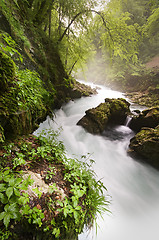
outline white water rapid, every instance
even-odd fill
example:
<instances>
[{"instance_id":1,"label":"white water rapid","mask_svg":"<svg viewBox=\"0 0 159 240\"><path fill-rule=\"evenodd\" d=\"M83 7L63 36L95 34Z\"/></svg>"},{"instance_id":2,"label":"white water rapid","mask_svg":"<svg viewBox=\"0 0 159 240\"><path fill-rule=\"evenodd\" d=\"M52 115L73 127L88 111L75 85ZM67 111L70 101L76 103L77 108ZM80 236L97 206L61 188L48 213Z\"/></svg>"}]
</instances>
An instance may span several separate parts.
<instances>
[{"instance_id":1,"label":"white water rapid","mask_svg":"<svg viewBox=\"0 0 159 240\"><path fill-rule=\"evenodd\" d=\"M85 232L79 236L79 240L159 240L159 172L147 165L133 159L127 155L127 150L130 138L133 136L133 132L126 126L119 126L106 132L101 136L89 134L80 126L75 125L84 114L87 109L95 107L106 98L114 98L123 97L122 93L110 90L102 86L98 91L98 94L90 97L85 97L68 103L59 110L56 111L56 117L53 121L48 118L45 122L41 124L39 129L34 133L36 134L43 129L52 127L55 130L62 126L63 130L60 135L59 139L63 141L69 155L74 154L78 156L85 155L88 153L92 153L91 158L95 160L94 168L99 179L102 178L104 183L108 190L110 203L109 209L111 213L105 213L102 217L97 220L99 227L96 234L94 229L90 232Z\"/></svg>"}]
</instances>

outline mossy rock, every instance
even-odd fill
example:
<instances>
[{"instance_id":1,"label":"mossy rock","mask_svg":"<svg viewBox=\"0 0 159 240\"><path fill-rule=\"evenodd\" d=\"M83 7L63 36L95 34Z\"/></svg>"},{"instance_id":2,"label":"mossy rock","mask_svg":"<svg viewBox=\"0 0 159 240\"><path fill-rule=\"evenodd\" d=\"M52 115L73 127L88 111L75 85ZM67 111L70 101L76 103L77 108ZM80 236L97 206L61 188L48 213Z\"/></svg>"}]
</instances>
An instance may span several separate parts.
<instances>
[{"instance_id":1,"label":"mossy rock","mask_svg":"<svg viewBox=\"0 0 159 240\"><path fill-rule=\"evenodd\" d=\"M108 121L110 113L110 111L108 107L105 103L101 103L98 107L90 109L86 111L86 115L76 124L79 125L80 125L85 128L88 132L93 133L97 133L95 134L101 133L103 132Z\"/></svg>"},{"instance_id":2,"label":"mossy rock","mask_svg":"<svg viewBox=\"0 0 159 240\"><path fill-rule=\"evenodd\" d=\"M3 93L9 89L9 88L12 84L14 80L15 76L15 65L13 61L12 61L10 57L5 54L0 50L0 93Z\"/></svg>"},{"instance_id":3,"label":"mossy rock","mask_svg":"<svg viewBox=\"0 0 159 240\"><path fill-rule=\"evenodd\" d=\"M130 112L129 105L130 107L130 103L128 102L124 99L123 98L113 99L106 98L105 101L105 103L109 105L110 111L110 119L111 123L118 124L124 124L125 120L127 116Z\"/></svg>"},{"instance_id":4,"label":"mossy rock","mask_svg":"<svg viewBox=\"0 0 159 240\"><path fill-rule=\"evenodd\" d=\"M86 111L86 115L76 124L83 126L88 132L97 134L103 132L108 124L116 124L114 125L124 124L125 120L127 116L130 112L129 107L130 104L124 99L121 98L117 99L110 99L106 98L105 101L105 103L102 103L95 108L90 109Z\"/></svg>"},{"instance_id":5,"label":"mossy rock","mask_svg":"<svg viewBox=\"0 0 159 240\"><path fill-rule=\"evenodd\" d=\"M97 94L97 92L95 88L91 88L91 87L76 81L73 81L69 89L69 96L73 99L79 98L83 96L89 96L93 94Z\"/></svg>"},{"instance_id":6,"label":"mossy rock","mask_svg":"<svg viewBox=\"0 0 159 240\"><path fill-rule=\"evenodd\" d=\"M159 107L154 107L147 109L143 111L138 115L133 117L133 118L130 123L129 127L133 130L138 132L139 131L140 131L142 127L148 127L152 128L156 127L159 123Z\"/></svg>"},{"instance_id":7,"label":"mossy rock","mask_svg":"<svg viewBox=\"0 0 159 240\"><path fill-rule=\"evenodd\" d=\"M153 166L154 167L159 169L159 126L155 127L157 128L142 128L140 132L139 132L131 139L129 147L130 147L130 152L132 152L136 153L140 156L143 157L144 161Z\"/></svg>"}]
</instances>

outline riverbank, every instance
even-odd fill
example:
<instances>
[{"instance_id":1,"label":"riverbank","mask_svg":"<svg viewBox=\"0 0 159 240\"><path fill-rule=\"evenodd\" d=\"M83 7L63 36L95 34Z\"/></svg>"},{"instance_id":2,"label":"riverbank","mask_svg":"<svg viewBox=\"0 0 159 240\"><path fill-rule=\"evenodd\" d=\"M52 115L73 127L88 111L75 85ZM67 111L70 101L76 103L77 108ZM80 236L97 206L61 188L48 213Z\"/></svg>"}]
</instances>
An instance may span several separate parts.
<instances>
[{"instance_id":1,"label":"riverbank","mask_svg":"<svg viewBox=\"0 0 159 240\"><path fill-rule=\"evenodd\" d=\"M152 58L150 61L145 64L145 68L142 69L144 70L140 70L139 74L135 75L124 76L127 84L124 90L126 92L125 96L127 97L134 103L148 107L159 106L159 62L158 64L159 57L155 56L157 57Z\"/></svg>"},{"instance_id":2,"label":"riverbank","mask_svg":"<svg viewBox=\"0 0 159 240\"><path fill-rule=\"evenodd\" d=\"M147 90L143 91L137 91L129 93L128 92L124 94L124 95L130 99L132 103L138 104L142 106L150 107L155 106L159 106L159 89L157 88L149 87Z\"/></svg>"},{"instance_id":3,"label":"riverbank","mask_svg":"<svg viewBox=\"0 0 159 240\"><path fill-rule=\"evenodd\" d=\"M71 239L76 240L86 225L89 229L92 226L98 212L100 213L105 210L107 203L104 193L105 188L101 181L97 181L94 173L91 168L89 161L85 163L75 159L67 159L65 155L65 150L63 144L55 139L56 134L52 131L47 134L46 138L42 137L37 138L32 135L27 136L38 128L38 124L46 119L47 114L53 117L53 107L60 107L62 103L69 101L71 99L83 96L89 96L97 91L90 88L73 80L65 82L65 89L56 90L52 84L51 91L44 87L43 83L37 72L26 69L19 70L12 59L0 50L0 64L1 62L0 75L0 160L0 239L16 240L37 238L44 239L63 239L67 240ZM56 98L63 92L64 94L62 98Z\"/></svg>"},{"instance_id":4,"label":"riverbank","mask_svg":"<svg viewBox=\"0 0 159 240\"><path fill-rule=\"evenodd\" d=\"M68 159L65 154L65 149L62 142L57 141L55 132L52 130L46 133L48 137L36 137L32 135L19 137L0 146L0 155L1 159L0 166L0 227L1 225L0 235L1 239L27 240L35 238L46 239L63 239L67 240L71 239L76 240L78 236L83 230L84 226L89 228L93 225L97 212L101 213L100 207L104 211L108 203L103 191L104 187L101 181L96 181L95 173L91 169L91 162L85 162L74 159Z\"/></svg>"}]
</instances>

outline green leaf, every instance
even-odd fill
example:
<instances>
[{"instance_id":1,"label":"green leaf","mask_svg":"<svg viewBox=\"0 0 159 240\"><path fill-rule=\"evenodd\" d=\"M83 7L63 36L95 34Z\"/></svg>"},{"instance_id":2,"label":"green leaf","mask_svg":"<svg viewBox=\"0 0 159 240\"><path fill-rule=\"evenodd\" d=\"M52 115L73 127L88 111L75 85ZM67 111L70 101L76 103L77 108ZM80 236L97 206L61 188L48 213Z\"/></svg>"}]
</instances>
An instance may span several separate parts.
<instances>
[{"instance_id":1,"label":"green leaf","mask_svg":"<svg viewBox=\"0 0 159 240\"><path fill-rule=\"evenodd\" d=\"M5 176L4 176L3 180L8 183L10 181L10 177L11 176L7 175Z\"/></svg>"},{"instance_id":2,"label":"green leaf","mask_svg":"<svg viewBox=\"0 0 159 240\"><path fill-rule=\"evenodd\" d=\"M9 213L7 214L6 214L3 221L6 228L8 228L9 222L10 224L10 219L11 215Z\"/></svg>"},{"instance_id":3,"label":"green leaf","mask_svg":"<svg viewBox=\"0 0 159 240\"><path fill-rule=\"evenodd\" d=\"M2 203L5 204L6 204L8 200L6 196L4 194L0 193L0 198Z\"/></svg>"},{"instance_id":4,"label":"green leaf","mask_svg":"<svg viewBox=\"0 0 159 240\"><path fill-rule=\"evenodd\" d=\"M10 170L6 170L4 173L5 176L9 174L10 172Z\"/></svg>"},{"instance_id":5,"label":"green leaf","mask_svg":"<svg viewBox=\"0 0 159 240\"><path fill-rule=\"evenodd\" d=\"M3 199L4 198L4 194L0 193L0 199Z\"/></svg>"},{"instance_id":6,"label":"green leaf","mask_svg":"<svg viewBox=\"0 0 159 240\"><path fill-rule=\"evenodd\" d=\"M77 211L74 211L73 213L74 215L74 217L77 221L79 214Z\"/></svg>"},{"instance_id":7,"label":"green leaf","mask_svg":"<svg viewBox=\"0 0 159 240\"><path fill-rule=\"evenodd\" d=\"M18 212L13 212L12 215L12 219L18 219L18 214L19 216Z\"/></svg>"},{"instance_id":8,"label":"green leaf","mask_svg":"<svg viewBox=\"0 0 159 240\"><path fill-rule=\"evenodd\" d=\"M9 181L9 185L13 187L15 184L15 178L13 176Z\"/></svg>"},{"instance_id":9,"label":"green leaf","mask_svg":"<svg viewBox=\"0 0 159 240\"><path fill-rule=\"evenodd\" d=\"M15 187L14 189L14 194L19 197L20 197L20 194L19 189L18 191Z\"/></svg>"},{"instance_id":10,"label":"green leaf","mask_svg":"<svg viewBox=\"0 0 159 240\"><path fill-rule=\"evenodd\" d=\"M0 215L0 222L3 218L4 220L4 218L6 214L6 212L1 212Z\"/></svg>"},{"instance_id":11,"label":"green leaf","mask_svg":"<svg viewBox=\"0 0 159 240\"><path fill-rule=\"evenodd\" d=\"M53 232L52 233L56 236L54 237L58 238L60 234L60 229L58 228L54 228Z\"/></svg>"},{"instance_id":12,"label":"green leaf","mask_svg":"<svg viewBox=\"0 0 159 240\"><path fill-rule=\"evenodd\" d=\"M5 212L8 212L9 204L6 204L4 208Z\"/></svg>"},{"instance_id":13,"label":"green leaf","mask_svg":"<svg viewBox=\"0 0 159 240\"><path fill-rule=\"evenodd\" d=\"M68 212L69 214L69 211L66 207L63 212L66 219Z\"/></svg>"},{"instance_id":14,"label":"green leaf","mask_svg":"<svg viewBox=\"0 0 159 240\"><path fill-rule=\"evenodd\" d=\"M25 205L23 209L22 208L22 212L23 216L25 213L27 215L28 214L30 209L29 205Z\"/></svg>"},{"instance_id":15,"label":"green leaf","mask_svg":"<svg viewBox=\"0 0 159 240\"><path fill-rule=\"evenodd\" d=\"M51 221L51 225L55 226L56 225L54 217Z\"/></svg>"},{"instance_id":16,"label":"green leaf","mask_svg":"<svg viewBox=\"0 0 159 240\"><path fill-rule=\"evenodd\" d=\"M58 200L57 199L57 203L62 207L63 207L63 202L62 202Z\"/></svg>"},{"instance_id":17,"label":"green leaf","mask_svg":"<svg viewBox=\"0 0 159 240\"><path fill-rule=\"evenodd\" d=\"M17 203L14 203L10 205L9 204L8 211L12 213L17 211Z\"/></svg>"},{"instance_id":18,"label":"green leaf","mask_svg":"<svg viewBox=\"0 0 159 240\"><path fill-rule=\"evenodd\" d=\"M16 178L15 185L16 183L16 187L17 186L21 183L23 179L21 178Z\"/></svg>"},{"instance_id":19,"label":"green leaf","mask_svg":"<svg viewBox=\"0 0 159 240\"><path fill-rule=\"evenodd\" d=\"M6 185L4 184L0 184L0 192L2 192L6 191Z\"/></svg>"},{"instance_id":20,"label":"green leaf","mask_svg":"<svg viewBox=\"0 0 159 240\"><path fill-rule=\"evenodd\" d=\"M8 198L9 200L11 196L12 196L13 192L13 187L9 187L6 191L6 194Z\"/></svg>"},{"instance_id":21,"label":"green leaf","mask_svg":"<svg viewBox=\"0 0 159 240\"><path fill-rule=\"evenodd\" d=\"M68 222L64 221L62 222L66 229L68 229L67 223Z\"/></svg>"},{"instance_id":22,"label":"green leaf","mask_svg":"<svg viewBox=\"0 0 159 240\"><path fill-rule=\"evenodd\" d=\"M81 206L77 206L76 209L77 210L81 210L82 209Z\"/></svg>"},{"instance_id":23,"label":"green leaf","mask_svg":"<svg viewBox=\"0 0 159 240\"><path fill-rule=\"evenodd\" d=\"M74 209L75 208L76 208L78 204L78 202L76 198L73 202Z\"/></svg>"},{"instance_id":24,"label":"green leaf","mask_svg":"<svg viewBox=\"0 0 159 240\"><path fill-rule=\"evenodd\" d=\"M37 186L36 188L32 189L35 193L36 194L37 194L40 198L42 194L41 190L40 192Z\"/></svg>"}]
</instances>

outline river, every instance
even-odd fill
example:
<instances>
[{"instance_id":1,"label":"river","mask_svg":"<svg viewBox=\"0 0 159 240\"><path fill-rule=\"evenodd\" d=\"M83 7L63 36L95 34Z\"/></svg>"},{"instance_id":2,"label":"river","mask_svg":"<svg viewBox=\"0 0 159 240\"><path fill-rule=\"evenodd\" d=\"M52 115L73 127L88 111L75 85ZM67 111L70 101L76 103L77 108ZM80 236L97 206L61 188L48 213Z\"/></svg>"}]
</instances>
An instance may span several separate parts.
<instances>
[{"instance_id":1,"label":"river","mask_svg":"<svg viewBox=\"0 0 159 240\"><path fill-rule=\"evenodd\" d=\"M105 98L114 98L123 97L122 93L101 86L98 90L98 94L90 97L84 97L70 102L65 105L59 110L56 111L56 117L53 121L49 118L39 126L39 129L34 133L37 134L43 129L52 127L55 130L62 126L63 130L58 138L63 141L69 155L73 155L80 156L89 153L91 154L91 158L95 160L94 169L99 179L103 177L103 182L108 190L108 199L110 202L109 209L112 213L106 213L97 219L98 226L97 235L95 229L94 229L89 232L85 232L79 236L79 240L159 240L159 174L156 170L136 159L132 159L127 153L130 138L135 134L126 126L117 126L116 128L107 130L102 136L94 135L88 133L80 126L75 125L83 115L87 109L95 107L105 100ZM139 106L131 105L131 109L140 108Z\"/></svg>"}]
</instances>

